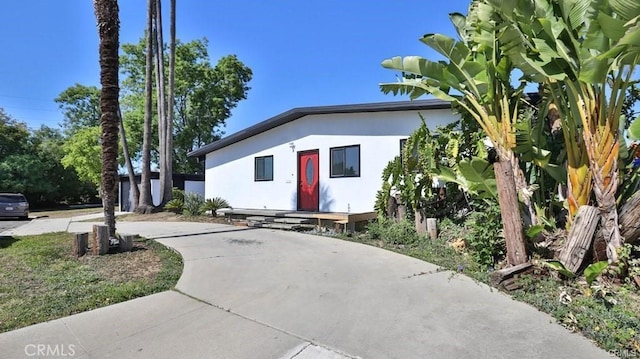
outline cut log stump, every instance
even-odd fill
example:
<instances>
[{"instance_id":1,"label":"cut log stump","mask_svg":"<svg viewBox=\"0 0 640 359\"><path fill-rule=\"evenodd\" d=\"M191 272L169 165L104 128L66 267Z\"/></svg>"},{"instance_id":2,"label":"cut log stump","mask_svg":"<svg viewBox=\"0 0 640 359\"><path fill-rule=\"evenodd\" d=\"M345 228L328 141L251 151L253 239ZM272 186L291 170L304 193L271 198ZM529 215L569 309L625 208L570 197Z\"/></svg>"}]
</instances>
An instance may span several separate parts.
<instances>
[{"instance_id":1,"label":"cut log stump","mask_svg":"<svg viewBox=\"0 0 640 359\"><path fill-rule=\"evenodd\" d=\"M531 263L528 262L517 265L505 268L500 270L494 271L491 275L491 282L494 287L502 288L509 291L517 289L520 287L517 282L517 279L520 275L528 273L532 271L534 267Z\"/></svg>"},{"instance_id":2,"label":"cut log stump","mask_svg":"<svg viewBox=\"0 0 640 359\"><path fill-rule=\"evenodd\" d=\"M565 267L573 273L577 273L580 269L584 261L586 255L592 247L594 239L594 235L600 220L599 210L595 207L591 206L581 206L578 210L568 236L566 244L559 254L559 260Z\"/></svg>"},{"instance_id":3,"label":"cut log stump","mask_svg":"<svg viewBox=\"0 0 640 359\"><path fill-rule=\"evenodd\" d=\"M118 244L118 248L119 252L129 252L132 250L133 246L133 240L136 236L137 235L126 234L120 236Z\"/></svg>"},{"instance_id":4,"label":"cut log stump","mask_svg":"<svg viewBox=\"0 0 640 359\"><path fill-rule=\"evenodd\" d=\"M624 239L625 243L634 243L640 240L640 191L638 191L623 205L619 213L619 222L621 230L621 235Z\"/></svg>"},{"instance_id":5,"label":"cut log stump","mask_svg":"<svg viewBox=\"0 0 640 359\"><path fill-rule=\"evenodd\" d=\"M103 255L108 253L110 241L109 240L109 228L105 225L93 225L93 240L92 253L95 255Z\"/></svg>"},{"instance_id":6,"label":"cut log stump","mask_svg":"<svg viewBox=\"0 0 640 359\"><path fill-rule=\"evenodd\" d=\"M427 232L427 224L426 219L423 214L421 210L416 210L415 213L415 222L416 232L420 235L425 235Z\"/></svg>"},{"instance_id":7,"label":"cut log stump","mask_svg":"<svg viewBox=\"0 0 640 359\"><path fill-rule=\"evenodd\" d=\"M427 231L429 239L437 239L438 235L437 226L437 219L435 218L428 218L427 217L426 222Z\"/></svg>"},{"instance_id":8,"label":"cut log stump","mask_svg":"<svg viewBox=\"0 0 640 359\"><path fill-rule=\"evenodd\" d=\"M80 257L86 254L88 245L88 233L84 232L86 233L75 233L74 236L73 248L73 252L76 257Z\"/></svg>"}]
</instances>

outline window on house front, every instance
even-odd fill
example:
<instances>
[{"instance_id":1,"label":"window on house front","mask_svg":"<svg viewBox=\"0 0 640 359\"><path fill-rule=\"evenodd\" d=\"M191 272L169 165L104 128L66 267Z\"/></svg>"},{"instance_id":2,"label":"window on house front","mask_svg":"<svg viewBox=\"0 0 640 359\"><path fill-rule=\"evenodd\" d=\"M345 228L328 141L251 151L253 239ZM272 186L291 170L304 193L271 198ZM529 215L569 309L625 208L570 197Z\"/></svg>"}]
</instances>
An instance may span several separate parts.
<instances>
[{"instance_id":1,"label":"window on house front","mask_svg":"<svg viewBox=\"0 0 640 359\"><path fill-rule=\"evenodd\" d=\"M360 177L360 145L354 145L352 146L338 147L330 149L330 159L331 163L330 172L331 177Z\"/></svg>"},{"instance_id":2,"label":"window on house front","mask_svg":"<svg viewBox=\"0 0 640 359\"><path fill-rule=\"evenodd\" d=\"M265 156L261 157L255 157L255 181L273 181L273 156Z\"/></svg>"}]
</instances>

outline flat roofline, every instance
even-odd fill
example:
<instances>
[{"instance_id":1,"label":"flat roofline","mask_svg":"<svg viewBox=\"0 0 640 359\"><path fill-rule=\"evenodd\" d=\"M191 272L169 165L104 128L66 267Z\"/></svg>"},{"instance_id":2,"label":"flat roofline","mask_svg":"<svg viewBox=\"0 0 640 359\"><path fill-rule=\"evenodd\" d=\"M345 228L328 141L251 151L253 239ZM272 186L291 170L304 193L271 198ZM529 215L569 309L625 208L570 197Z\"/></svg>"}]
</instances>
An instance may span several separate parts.
<instances>
[{"instance_id":1,"label":"flat roofline","mask_svg":"<svg viewBox=\"0 0 640 359\"><path fill-rule=\"evenodd\" d=\"M189 157L199 157L228 146L287 123L309 115L337 114L354 113L387 112L440 109L450 109L452 103L437 99L428 99L426 100L404 101L369 103L340 105L306 107L294 108L225 137L188 153Z\"/></svg>"}]
</instances>

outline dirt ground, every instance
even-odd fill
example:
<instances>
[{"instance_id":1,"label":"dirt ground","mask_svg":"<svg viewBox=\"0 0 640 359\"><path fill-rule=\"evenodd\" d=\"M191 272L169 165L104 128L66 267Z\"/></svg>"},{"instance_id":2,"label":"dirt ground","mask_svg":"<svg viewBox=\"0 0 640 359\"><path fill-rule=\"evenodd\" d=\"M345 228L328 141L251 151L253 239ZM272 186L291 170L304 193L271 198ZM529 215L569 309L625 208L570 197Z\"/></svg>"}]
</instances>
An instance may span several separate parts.
<instances>
[{"instance_id":1,"label":"dirt ground","mask_svg":"<svg viewBox=\"0 0 640 359\"><path fill-rule=\"evenodd\" d=\"M79 261L95 270L104 278L108 278L117 283L121 283L143 279L153 280L162 268L162 262L160 256L143 240L135 240L134 244L131 252L117 253L112 253L107 255L99 256L88 254L79 258Z\"/></svg>"},{"instance_id":2,"label":"dirt ground","mask_svg":"<svg viewBox=\"0 0 640 359\"><path fill-rule=\"evenodd\" d=\"M158 213L146 214L136 214L134 213L122 215L117 217L117 221L132 222L146 221L167 222L179 222L183 221L211 223L219 223L228 224L227 220L223 217L199 216L188 216L180 215L170 212L156 212Z\"/></svg>"}]
</instances>

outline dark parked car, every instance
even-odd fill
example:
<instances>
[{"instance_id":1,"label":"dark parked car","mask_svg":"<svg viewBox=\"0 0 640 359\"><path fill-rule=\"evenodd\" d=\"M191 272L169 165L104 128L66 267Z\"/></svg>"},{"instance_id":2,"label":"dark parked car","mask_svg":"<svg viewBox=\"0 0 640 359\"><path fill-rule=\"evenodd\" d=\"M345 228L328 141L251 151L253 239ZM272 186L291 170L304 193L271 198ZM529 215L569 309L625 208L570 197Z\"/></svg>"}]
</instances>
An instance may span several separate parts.
<instances>
[{"instance_id":1,"label":"dark parked car","mask_svg":"<svg viewBox=\"0 0 640 359\"><path fill-rule=\"evenodd\" d=\"M27 200L23 194L9 193L0 193L0 217L18 217L24 219L28 219L29 213L29 204Z\"/></svg>"}]
</instances>

